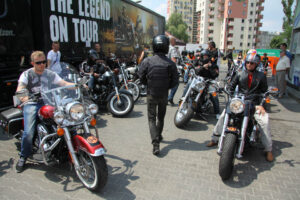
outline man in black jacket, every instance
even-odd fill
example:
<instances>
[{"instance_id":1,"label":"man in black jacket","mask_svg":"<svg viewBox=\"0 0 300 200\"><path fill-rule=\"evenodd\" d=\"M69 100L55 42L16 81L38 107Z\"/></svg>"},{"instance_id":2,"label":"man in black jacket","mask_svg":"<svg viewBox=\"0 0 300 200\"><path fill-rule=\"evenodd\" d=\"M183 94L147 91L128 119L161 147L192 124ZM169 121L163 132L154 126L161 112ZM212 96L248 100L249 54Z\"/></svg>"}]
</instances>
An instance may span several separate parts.
<instances>
[{"instance_id":1,"label":"man in black jacket","mask_svg":"<svg viewBox=\"0 0 300 200\"><path fill-rule=\"evenodd\" d=\"M152 44L153 46L154 56L146 58L141 64L138 74L140 78L142 84L147 85L147 100L148 120L153 148L153 154L158 155L160 150L159 149L159 144L163 138L162 137L162 132L164 124L164 120L168 98L168 89L172 88L178 84L178 74L177 69L175 63L165 56L168 52L169 48L169 39L164 35L157 35L153 40Z\"/></svg>"},{"instance_id":2,"label":"man in black jacket","mask_svg":"<svg viewBox=\"0 0 300 200\"><path fill-rule=\"evenodd\" d=\"M246 70L241 71L237 73L230 84L229 89L231 93L233 93L237 85L240 92L247 95L256 94L262 94L266 92L268 88L267 80L263 73L256 70L256 68L259 64L260 60L259 56L255 53L247 54L246 61ZM254 99L256 106L256 111L254 115L255 119L259 125L262 133L262 142L265 148L266 154L266 160L270 162L273 161L272 146L272 142L269 124L269 119L268 114L265 110L259 103L259 99ZM217 145L218 138L221 134L223 128L225 113L225 109L224 109L215 127L213 132L212 139L207 145L207 147L211 147Z\"/></svg>"}]
</instances>

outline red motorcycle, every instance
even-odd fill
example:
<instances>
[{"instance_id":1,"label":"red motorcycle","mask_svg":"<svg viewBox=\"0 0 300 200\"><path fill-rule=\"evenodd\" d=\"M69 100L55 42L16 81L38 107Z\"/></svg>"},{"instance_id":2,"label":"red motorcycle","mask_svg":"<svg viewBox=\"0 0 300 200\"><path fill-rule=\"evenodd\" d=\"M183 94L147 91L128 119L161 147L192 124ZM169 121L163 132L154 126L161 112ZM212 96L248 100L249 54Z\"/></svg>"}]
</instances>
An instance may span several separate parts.
<instances>
[{"instance_id":1,"label":"red motorcycle","mask_svg":"<svg viewBox=\"0 0 300 200\"><path fill-rule=\"evenodd\" d=\"M98 111L98 106L85 99L83 94L84 90L81 84L61 87L45 85L41 84L40 92L30 95L26 94L26 90L17 94L13 99L18 99L22 96L28 96L30 100L22 104L33 104L43 101L43 106L39 109L36 129L33 141L33 161L49 165L58 164L69 160L74 166L77 176L87 189L94 191L101 189L107 184L108 171L104 155L106 151L102 143L99 142L95 116ZM4 128L7 133L17 136L22 136L23 130L23 116L21 107L7 110L0 113L0 125ZM40 155L40 160L34 160L35 155ZM96 133L96 138L91 132L93 128Z\"/></svg>"}]
</instances>

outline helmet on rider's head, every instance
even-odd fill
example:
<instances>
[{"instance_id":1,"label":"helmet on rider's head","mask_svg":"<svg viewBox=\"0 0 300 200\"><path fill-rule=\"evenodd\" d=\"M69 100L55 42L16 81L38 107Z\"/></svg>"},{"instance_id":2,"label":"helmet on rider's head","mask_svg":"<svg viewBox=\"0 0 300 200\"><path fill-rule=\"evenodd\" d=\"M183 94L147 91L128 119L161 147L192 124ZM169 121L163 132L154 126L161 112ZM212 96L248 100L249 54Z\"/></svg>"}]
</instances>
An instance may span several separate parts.
<instances>
[{"instance_id":1,"label":"helmet on rider's head","mask_svg":"<svg viewBox=\"0 0 300 200\"><path fill-rule=\"evenodd\" d=\"M94 49L90 49L87 54L87 60L89 65L93 65L95 64L97 59L99 59L99 57L97 53Z\"/></svg>"},{"instance_id":2,"label":"helmet on rider's head","mask_svg":"<svg viewBox=\"0 0 300 200\"><path fill-rule=\"evenodd\" d=\"M260 56L255 52L247 54L246 60L244 61L248 62L251 62L256 63L256 67L260 62Z\"/></svg>"},{"instance_id":3,"label":"helmet on rider's head","mask_svg":"<svg viewBox=\"0 0 300 200\"><path fill-rule=\"evenodd\" d=\"M209 51L205 49L203 51L202 49L201 55L204 56L209 56Z\"/></svg>"},{"instance_id":4,"label":"helmet on rider's head","mask_svg":"<svg viewBox=\"0 0 300 200\"><path fill-rule=\"evenodd\" d=\"M164 35L157 35L159 36L155 36L152 42L153 49L154 53L160 53L167 54L169 50L169 46L170 42L168 37Z\"/></svg>"},{"instance_id":5,"label":"helmet on rider's head","mask_svg":"<svg viewBox=\"0 0 300 200\"><path fill-rule=\"evenodd\" d=\"M252 53L256 53L258 52L254 49L250 49L249 51L248 49L247 55Z\"/></svg>"}]
</instances>

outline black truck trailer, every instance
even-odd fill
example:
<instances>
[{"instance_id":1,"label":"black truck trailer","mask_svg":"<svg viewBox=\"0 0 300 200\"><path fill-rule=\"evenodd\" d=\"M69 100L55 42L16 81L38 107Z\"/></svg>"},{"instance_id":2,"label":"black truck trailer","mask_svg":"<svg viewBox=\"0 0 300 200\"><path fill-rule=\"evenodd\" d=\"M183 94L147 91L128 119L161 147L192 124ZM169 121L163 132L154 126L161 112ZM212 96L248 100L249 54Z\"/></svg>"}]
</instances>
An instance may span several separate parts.
<instances>
[{"instance_id":1,"label":"black truck trailer","mask_svg":"<svg viewBox=\"0 0 300 200\"><path fill-rule=\"evenodd\" d=\"M40 50L44 51L46 55L51 48L52 41L58 41L60 44L60 49L62 56L61 60L76 65L80 63L85 59L86 53L96 43L100 43L106 55L113 53L118 56L123 56L127 57L134 54L138 54L142 50L144 45L151 43L153 36L164 33L165 29L165 18L162 16L144 7L129 0L0 0L0 92L1 96L0 101L0 110L12 105L12 97L15 92L19 75L26 69L30 68L30 54L35 50Z\"/></svg>"}]
</instances>

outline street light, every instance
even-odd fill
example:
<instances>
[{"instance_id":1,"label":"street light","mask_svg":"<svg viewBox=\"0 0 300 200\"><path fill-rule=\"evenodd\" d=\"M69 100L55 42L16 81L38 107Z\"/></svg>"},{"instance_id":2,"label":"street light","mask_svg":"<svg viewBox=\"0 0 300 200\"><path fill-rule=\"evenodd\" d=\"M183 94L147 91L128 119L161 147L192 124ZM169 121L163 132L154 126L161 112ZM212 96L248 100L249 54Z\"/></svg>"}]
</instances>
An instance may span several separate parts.
<instances>
[{"instance_id":1,"label":"street light","mask_svg":"<svg viewBox=\"0 0 300 200\"><path fill-rule=\"evenodd\" d=\"M141 3L143 1L141 0L137 0L133 2L137 3Z\"/></svg>"}]
</instances>

